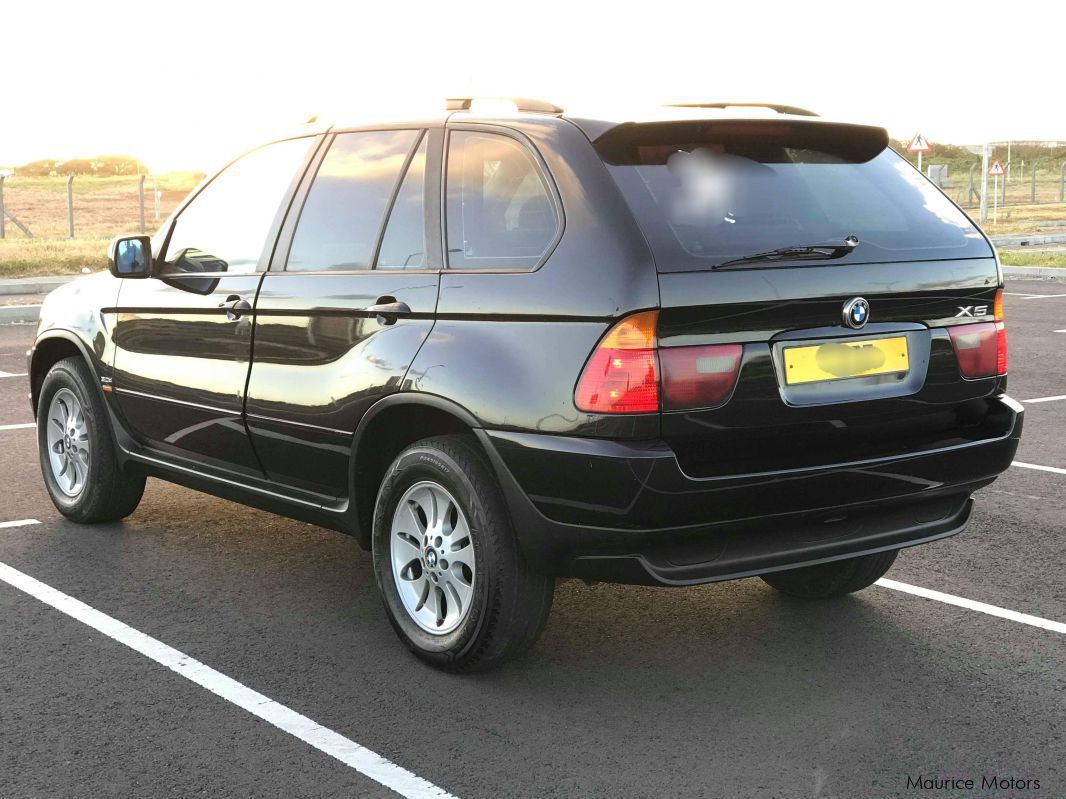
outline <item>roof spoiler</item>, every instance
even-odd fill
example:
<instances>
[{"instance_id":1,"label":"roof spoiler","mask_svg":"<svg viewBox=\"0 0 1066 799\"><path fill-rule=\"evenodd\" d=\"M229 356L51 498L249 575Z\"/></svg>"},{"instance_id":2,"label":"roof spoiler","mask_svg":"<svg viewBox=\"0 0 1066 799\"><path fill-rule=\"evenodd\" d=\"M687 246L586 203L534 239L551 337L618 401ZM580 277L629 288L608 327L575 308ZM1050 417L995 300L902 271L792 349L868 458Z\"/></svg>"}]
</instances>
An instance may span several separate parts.
<instances>
[{"instance_id":1,"label":"roof spoiler","mask_svg":"<svg viewBox=\"0 0 1066 799\"><path fill-rule=\"evenodd\" d=\"M848 163L863 163L879 155L889 144L889 136L885 128L855 124L830 122L820 119L771 118L762 119L741 119L660 121L640 123L624 123L609 130L593 141L594 148L607 163L617 165L640 165L665 164L670 154L678 150L690 151L701 146L716 145L728 152L745 155L759 161L769 163L788 160L787 148L809 149L830 154Z\"/></svg>"},{"instance_id":2,"label":"roof spoiler","mask_svg":"<svg viewBox=\"0 0 1066 799\"><path fill-rule=\"evenodd\" d=\"M715 109L738 108L765 108L770 109L780 114L815 117L820 116L816 113L800 107L781 104L746 102L699 102L695 103L669 103L665 107Z\"/></svg>"}]
</instances>

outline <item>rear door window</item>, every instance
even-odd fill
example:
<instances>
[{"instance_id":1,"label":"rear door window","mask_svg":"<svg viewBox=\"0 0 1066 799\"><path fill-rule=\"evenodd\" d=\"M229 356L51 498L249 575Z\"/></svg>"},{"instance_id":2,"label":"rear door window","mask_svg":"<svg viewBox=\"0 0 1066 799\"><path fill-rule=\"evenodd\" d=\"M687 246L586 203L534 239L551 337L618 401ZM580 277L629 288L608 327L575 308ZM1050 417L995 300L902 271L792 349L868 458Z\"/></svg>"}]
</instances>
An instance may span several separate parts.
<instances>
[{"instance_id":1,"label":"rear door window","mask_svg":"<svg viewBox=\"0 0 1066 799\"><path fill-rule=\"evenodd\" d=\"M549 190L532 154L524 145L509 136L473 131L457 130L450 133L447 160L447 189L446 216L449 266L453 268L478 269L530 269L537 265L556 237L559 225L559 218Z\"/></svg>"},{"instance_id":2,"label":"rear door window","mask_svg":"<svg viewBox=\"0 0 1066 799\"><path fill-rule=\"evenodd\" d=\"M418 269L426 265L424 182L426 165L427 140L424 136L407 169L391 211L376 264L378 268Z\"/></svg>"},{"instance_id":3,"label":"rear door window","mask_svg":"<svg viewBox=\"0 0 1066 799\"><path fill-rule=\"evenodd\" d=\"M343 271L365 269L370 267L387 208L404 165L420 133L416 130L366 131L337 134L318 170L301 212L287 260L286 271Z\"/></svg>"},{"instance_id":4,"label":"rear door window","mask_svg":"<svg viewBox=\"0 0 1066 799\"><path fill-rule=\"evenodd\" d=\"M965 214L904 160L869 133L878 129L810 123L804 126L761 123L726 126L670 125L640 126L598 139L597 146L652 246L660 271L706 269L723 262L781 248L841 243L850 235L858 238L860 245L834 264L992 257L988 243Z\"/></svg>"}]
</instances>

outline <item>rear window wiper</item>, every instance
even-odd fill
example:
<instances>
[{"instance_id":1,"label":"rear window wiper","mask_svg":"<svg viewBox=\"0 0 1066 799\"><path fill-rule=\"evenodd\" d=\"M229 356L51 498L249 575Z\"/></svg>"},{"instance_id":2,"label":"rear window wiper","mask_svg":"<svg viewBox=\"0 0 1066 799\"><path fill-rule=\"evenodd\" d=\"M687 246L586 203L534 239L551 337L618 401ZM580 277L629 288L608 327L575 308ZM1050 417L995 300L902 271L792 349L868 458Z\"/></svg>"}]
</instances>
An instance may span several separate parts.
<instances>
[{"instance_id":1,"label":"rear window wiper","mask_svg":"<svg viewBox=\"0 0 1066 799\"><path fill-rule=\"evenodd\" d=\"M840 244L830 243L784 247L729 260L712 266L713 270L739 265L786 260L830 260L840 258L854 251L859 244L858 238L853 235L849 235Z\"/></svg>"}]
</instances>

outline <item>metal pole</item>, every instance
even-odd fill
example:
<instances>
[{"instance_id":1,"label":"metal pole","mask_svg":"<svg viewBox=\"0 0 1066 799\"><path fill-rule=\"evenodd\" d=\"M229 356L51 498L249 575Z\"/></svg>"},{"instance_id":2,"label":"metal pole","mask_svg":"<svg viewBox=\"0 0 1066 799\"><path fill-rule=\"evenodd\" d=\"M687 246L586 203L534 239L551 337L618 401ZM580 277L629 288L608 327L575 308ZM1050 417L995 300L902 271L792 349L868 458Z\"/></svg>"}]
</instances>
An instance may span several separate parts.
<instances>
[{"instance_id":1,"label":"metal pole","mask_svg":"<svg viewBox=\"0 0 1066 799\"><path fill-rule=\"evenodd\" d=\"M974 171L975 171L978 165L974 164L970 166L969 175L969 180L967 200L967 205L971 207L974 203L974 198L977 193L975 189ZM1064 162L1064 166L1066 166L1066 162Z\"/></svg>"},{"instance_id":2,"label":"metal pole","mask_svg":"<svg viewBox=\"0 0 1066 799\"><path fill-rule=\"evenodd\" d=\"M1011 142L1012 141L1008 140L1007 145L1007 158L1006 173L1005 180L1009 182L1011 170Z\"/></svg>"},{"instance_id":3,"label":"metal pole","mask_svg":"<svg viewBox=\"0 0 1066 799\"><path fill-rule=\"evenodd\" d=\"M157 179L153 174L153 187L154 209L154 217L157 222L160 218L160 194L158 190Z\"/></svg>"},{"instance_id":4,"label":"metal pole","mask_svg":"<svg viewBox=\"0 0 1066 799\"><path fill-rule=\"evenodd\" d=\"M69 239L74 239L74 217L72 191L72 185L74 178L74 174L68 176L67 185L68 224Z\"/></svg>"},{"instance_id":5,"label":"metal pole","mask_svg":"<svg viewBox=\"0 0 1066 799\"><path fill-rule=\"evenodd\" d=\"M139 197L140 227L140 231L143 235L145 232L145 200L144 185L146 176L142 173L139 177Z\"/></svg>"},{"instance_id":6,"label":"metal pole","mask_svg":"<svg viewBox=\"0 0 1066 799\"><path fill-rule=\"evenodd\" d=\"M1066 161L1064 161L1060 169L1060 191L1059 202L1066 202Z\"/></svg>"},{"instance_id":7,"label":"metal pole","mask_svg":"<svg viewBox=\"0 0 1066 799\"><path fill-rule=\"evenodd\" d=\"M922 170L922 157L923 153L920 151L918 152L917 165L918 171L921 172Z\"/></svg>"},{"instance_id":8,"label":"metal pole","mask_svg":"<svg viewBox=\"0 0 1066 799\"><path fill-rule=\"evenodd\" d=\"M4 200L4 182L6 179L6 175L0 175L0 239L5 238L5 232L6 210ZM1066 162L1064 162L1064 167L1066 167Z\"/></svg>"},{"instance_id":9,"label":"metal pole","mask_svg":"<svg viewBox=\"0 0 1066 799\"><path fill-rule=\"evenodd\" d=\"M987 195L988 191L988 164L989 148L987 142L982 149L982 182L980 198L980 209L979 220L981 224L985 224L987 220L988 203L988 199Z\"/></svg>"},{"instance_id":10,"label":"metal pole","mask_svg":"<svg viewBox=\"0 0 1066 799\"><path fill-rule=\"evenodd\" d=\"M993 225L997 225L998 209L998 202L997 202L999 187L999 176L998 173L995 177L995 188L993 206Z\"/></svg>"},{"instance_id":11,"label":"metal pole","mask_svg":"<svg viewBox=\"0 0 1066 799\"><path fill-rule=\"evenodd\" d=\"M1035 162L1034 162L1031 169L1031 199L1030 197L1031 204L1036 204L1036 182L1037 170Z\"/></svg>"}]
</instances>

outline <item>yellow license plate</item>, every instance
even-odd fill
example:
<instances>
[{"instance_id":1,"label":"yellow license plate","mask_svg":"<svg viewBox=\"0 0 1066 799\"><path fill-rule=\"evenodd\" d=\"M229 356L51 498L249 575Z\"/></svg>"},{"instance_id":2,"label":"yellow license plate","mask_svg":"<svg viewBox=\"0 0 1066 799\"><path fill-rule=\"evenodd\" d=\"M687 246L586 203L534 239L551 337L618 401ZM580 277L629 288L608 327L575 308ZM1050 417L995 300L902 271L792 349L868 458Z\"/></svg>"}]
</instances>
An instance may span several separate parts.
<instances>
[{"instance_id":1,"label":"yellow license plate","mask_svg":"<svg viewBox=\"0 0 1066 799\"><path fill-rule=\"evenodd\" d=\"M818 345L789 347L783 350L786 382L790 385L893 373L906 373L909 369L907 338L901 337L856 341L833 341Z\"/></svg>"}]
</instances>

